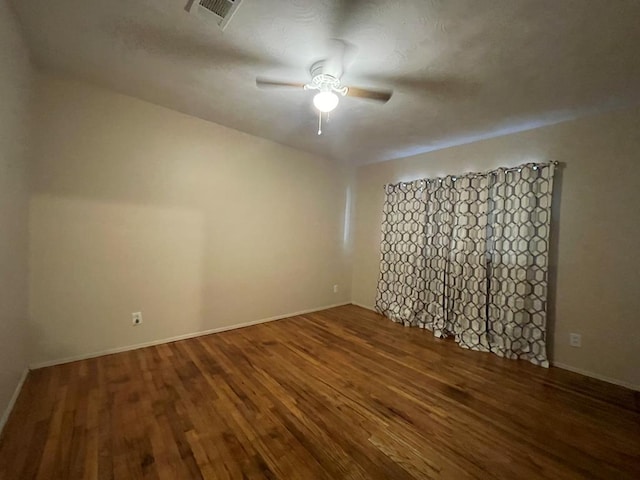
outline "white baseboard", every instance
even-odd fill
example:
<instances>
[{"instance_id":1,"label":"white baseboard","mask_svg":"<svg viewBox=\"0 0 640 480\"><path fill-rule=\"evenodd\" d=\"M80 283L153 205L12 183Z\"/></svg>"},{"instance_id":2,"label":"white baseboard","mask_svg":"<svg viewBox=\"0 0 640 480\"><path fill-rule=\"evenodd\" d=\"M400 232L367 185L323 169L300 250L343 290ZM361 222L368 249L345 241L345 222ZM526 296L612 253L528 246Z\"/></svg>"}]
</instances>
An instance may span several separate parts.
<instances>
[{"instance_id":1,"label":"white baseboard","mask_svg":"<svg viewBox=\"0 0 640 480\"><path fill-rule=\"evenodd\" d=\"M594 373L559 362L552 362L553 366L599 380L609 383L627 388L636 391L640 391L640 385L636 385L623 381ZM352 301L351 303L356 306L370 310L375 311L375 307L357 303Z\"/></svg>"},{"instance_id":2,"label":"white baseboard","mask_svg":"<svg viewBox=\"0 0 640 480\"><path fill-rule=\"evenodd\" d=\"M28 368L24 370L24 371L9 402L0 420L0 434L1 434L10 415L13 409L27 377L29 372Z\"/></svg>"},{"instance_id":3,"label":"white baseboard","mask_svg":"<svg viewBox=\"0 0 640 480\"><path fill-rule=\"evenodd\" d=\"M238 324L211 329L143 343L128 346L109 349L102 351L32 364L24 373L5 412L0 420L0 433L4 426L20 392L29 370L47 367L117 353L173 342L246 327L306 314L350 304L375 312L375 307L350 301L295 312ZM571 366L560 362L552 362L553 366L559 368L630 389L636 391L640 391L640 385L636 385Z\"/></svg>"},{"instance_id":4,"label":"white baseboard","mask_svg":"<svg viewBox=\"0 0 640 480\"><path fill-rule=\"evenodd\" d=\"M53 360L35 363L30 365L31 370L57 365L118 353L144 348L207 335L251 326L301 315L350 304L352 302L344 302L295 312L233 325L215 328L208 330L185 334L173 337L122 347L118 347L101 351Z\"/></svg>"},{"instance_id":5,"label":"white baseboard","mask_svg":"<svg viewBox=\"0 0 640 480\"><path fill-rule=\"evenodd\" d=\"M370 310L375 312L375 307L362 304L355 302L352 301L351 304L365 309Z\"/></svg>"},{"instance_id":6,"label":"white baseboard","mask_svg":"<svg viewBox=\"0 0 640 480\"><path fill-rule=\"evenodd\" d=\"M605 376L578 368L559 362L552 362L552 366L566 370L576 373L599 380L609 383L624 387L636 391L640 391L640 385L636 385L623 381Z\"/></svg>"}]
</instances>

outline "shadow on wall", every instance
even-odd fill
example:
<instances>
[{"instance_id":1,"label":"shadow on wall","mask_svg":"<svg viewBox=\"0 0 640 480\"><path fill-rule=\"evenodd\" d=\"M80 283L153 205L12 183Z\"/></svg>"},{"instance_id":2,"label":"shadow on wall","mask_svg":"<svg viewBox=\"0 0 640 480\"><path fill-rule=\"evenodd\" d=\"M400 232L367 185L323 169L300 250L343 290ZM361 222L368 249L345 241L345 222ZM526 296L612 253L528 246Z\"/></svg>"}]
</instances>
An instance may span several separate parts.
<instances>
[{"instance_id":1,"label":"shadow on wall","mask_svg":"<svg viewBox=\"0 0 640 480\"><path fill-rule=\"evenodd\" d=\"M560 221L563 171L567 167L566 163L560 162L556 167L554 177L554 185L552 203L550 235L549 240L548 267L547 317L547 354L550 364L554 359L555 332L556 322L557 282L560 236Z\"/></svg>"},{"instance_id":2,"label":"shadow on wall","mask_svg":"<svg viewBox=\"0 0 640 480\"><path fill-rule=\"evenodd\" d=\"M201 212L181 208L155 207L75 198L38 195L31 199L32 244L31 323L30 345L36 361L71 358L84 353L93 353L127 345L133 345L202 330L202 299L200 295L203 270L205 219ZM133 328L131 312L142 311L147 322Z\"/></svg>"},{"instance_id":3,"label":"shadow on wall","mask_svg":"<svg viewBox=\"0 0 640 480\"><path fill-rule=\"evenodd\" d=\"M347 182L334 162L136 100L53 76L42 82L38 100L39 129L34 158L31 210L31 299L32 345L38 353L37 363L249 322L311 308L318 308L348 300L348 288L334 295L332 284L346 284L344 241L344 208ZM133 328L130 313L143 311L143 324Z\"/></svg>"}]
</instances>

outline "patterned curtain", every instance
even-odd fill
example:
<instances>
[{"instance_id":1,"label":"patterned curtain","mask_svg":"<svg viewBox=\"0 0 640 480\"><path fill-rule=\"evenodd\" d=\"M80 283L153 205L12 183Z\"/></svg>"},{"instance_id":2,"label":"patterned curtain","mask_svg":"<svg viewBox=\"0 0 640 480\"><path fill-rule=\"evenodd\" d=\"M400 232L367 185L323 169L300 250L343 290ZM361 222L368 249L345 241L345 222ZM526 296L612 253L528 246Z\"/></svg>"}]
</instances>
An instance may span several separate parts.
<instances>
[{"instance_id":1,"label":"patterned curtain","mask_svg":"<svg viewBox=\"0 0 640 480\"><path fill-rule=\"evenodd\" d=\"M500 170L492 173L489 200L489 286L488 320L491 352L508 358L525 358L536 364L547 367L546 346L547 278L551 206L554 170L554 164L530 165L511 170Z\"/></svg>"},{"instance_id":2,"label":"patterned curtain","mask_svg":"<svg viewBox=\"0 0 640 480\"><path fill-rule=\"evenodd\" d=\"M551 200L554 164L529 164L513 169L500 169L489 173L421 180L387 186L382 228L381 267L375 308L394 321L431 330L438 337L453 336L462 347L490 352L509 358L524 358L543 366L548 366L545 341L548 250Z\"/></svg>"},{"instance_id":3,"label":"patterned curtain","mask_svg":"<svg viewBox=\"0 0 640 480\"><path fill-rule=\"evenodd\" d=\"M426 224L425 208L427 204L425 198L424 182L416 182L386 186L386 197L383 211L385 219L382 230L381 275L378 288L378 301L387 316L393 320L408 325L412 323L416 313L423 310L426 287L424 280L425 258L423 252L425 245L424 233Z\"/></svg>"}]
</instances>

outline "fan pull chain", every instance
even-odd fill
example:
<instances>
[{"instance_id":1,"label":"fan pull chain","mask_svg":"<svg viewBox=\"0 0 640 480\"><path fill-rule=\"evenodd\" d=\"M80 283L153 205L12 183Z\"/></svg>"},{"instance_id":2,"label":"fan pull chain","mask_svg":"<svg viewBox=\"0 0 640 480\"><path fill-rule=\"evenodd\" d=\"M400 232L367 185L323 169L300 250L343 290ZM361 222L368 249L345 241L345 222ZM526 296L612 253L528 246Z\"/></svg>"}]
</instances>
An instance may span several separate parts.
<instances>
[{"instance_id":1,"label":"fan pull chain","mask_svg":"<svg viewBox=\"0 0 640 480\"><path fill-rule=\"evenodd\" d=\"M318 135L322 135L322 112L319 112L319 122Z\"/></svg>"}]
</instances>

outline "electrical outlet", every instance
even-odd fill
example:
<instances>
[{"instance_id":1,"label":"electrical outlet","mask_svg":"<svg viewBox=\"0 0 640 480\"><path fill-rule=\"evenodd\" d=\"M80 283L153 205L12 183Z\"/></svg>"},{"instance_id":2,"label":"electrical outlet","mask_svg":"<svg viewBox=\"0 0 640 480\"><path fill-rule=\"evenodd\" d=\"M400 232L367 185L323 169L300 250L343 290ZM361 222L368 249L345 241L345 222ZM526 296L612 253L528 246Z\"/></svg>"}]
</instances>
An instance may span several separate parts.
<instances>
[{"instance_id":1,"label":"electrical outlet","mask_svg":"<svg viewBox=\"0 0 640 480\"><path fill-rule=\"evenodd\" d=\"M334 293L338 293L339 289L339 285L335 284L334 286L333 284L333 291Z\"/></svg>"},{"instance_id":2,"label":"electrical outlet","mask_svg":"<svg viewBox=\"0 0 640 480\"><path fill-rule=\"evenodd\" d=\"M570 345L573 347L581 347L581 334L575 333L570 333Z\"/></svg>"},{"instance_id":3,"label":"electrical outlet","mask_svg":"<svg viewBox=\"0 0 640 480\"><path fill-rule=\"evenodd\" d=\"M137 326L143 323L142 314L141 312L136 312L132 313L132 322L133 326Z\"/></svg>"}]
</instances>

